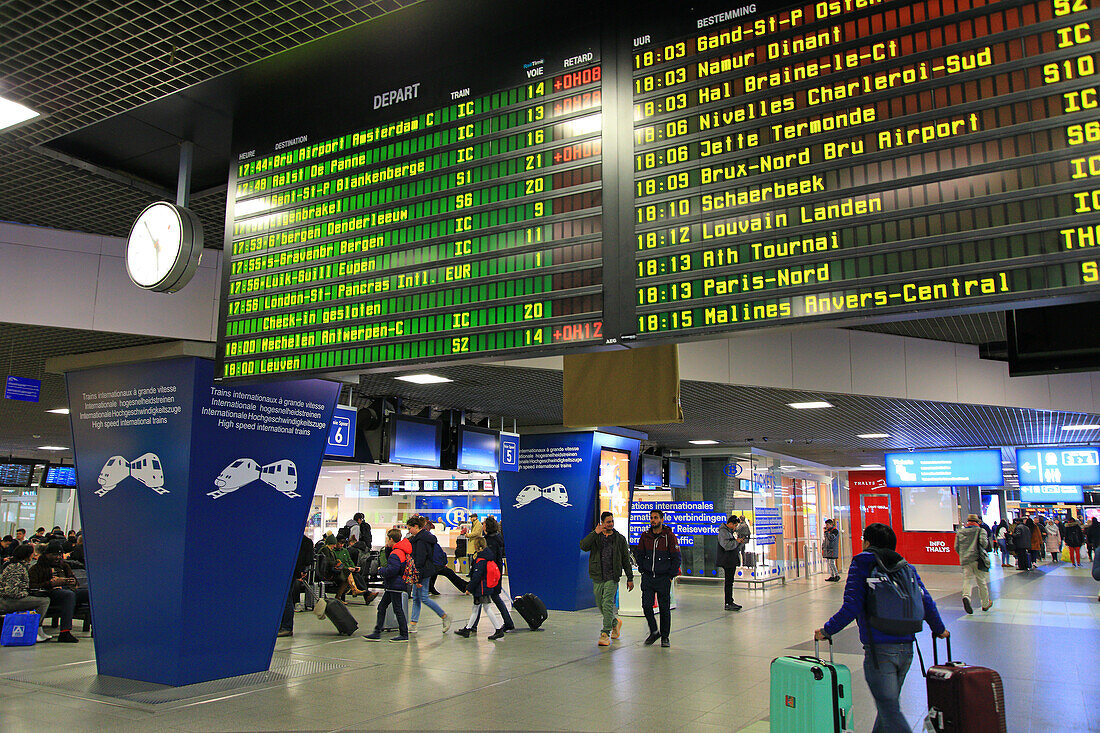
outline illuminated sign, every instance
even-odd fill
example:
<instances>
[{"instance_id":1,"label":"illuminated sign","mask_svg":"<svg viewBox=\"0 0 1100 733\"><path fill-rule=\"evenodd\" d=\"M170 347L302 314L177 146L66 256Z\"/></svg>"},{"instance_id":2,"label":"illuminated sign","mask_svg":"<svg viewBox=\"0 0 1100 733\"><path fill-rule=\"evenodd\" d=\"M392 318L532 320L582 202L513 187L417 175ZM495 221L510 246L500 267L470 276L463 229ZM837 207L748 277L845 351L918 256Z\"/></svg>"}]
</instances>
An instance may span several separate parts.
<instances>
[{"instance_id":1,"label":"illuminated sign","mask_svg":"<svg viewBox=\"0 0 1100 733\"><path fill-rule=\"evenodd\" d=\"M1082 486L1062 485L1032 485L1028 486L1020 485L1020 501L1030 503L1056 503L1060 502L1079 503L1083 502L1084 496Z\"/></svg>"},{"instance_id":2,"label":"illuminated sign","mask_svg":"<svg viewBox=\"0 0 1100 733\"><path fill-rule=\"evenodd\" d=\"M1000 451L995 449L980 450L902 452L885 454L887 485L893 487L993 486L1002 486L1004 482Z\"/></svg>"},{"instance_id":3,"label":"illuminated sign","mask_svg":"<svg viewBox=\"0 0 1100 733\"><path fill-rule=\"evenodd\" d=\"M625 15L615 3L596 7L573 0L523 3L482 0L469 12L430 0L420 9L342 33L341 65L363 71L350 76L308 60L253 79L235 119L219 332L219 369L225 378L388 368L396 364L563 352L571 348L811 322L828 322L967 308L1003 309L1010 302L1089 297L1100 282L1096 217L1100 204L1100 106L1095 86L1094 8L1060 0L996 0L973 6L930 1L728 6L717 3L636 2ZM393 45L407 30L404 19L417 20L418 44ZM297 97L333 99L333 103L298 103Z\"/></svg>"},{"instance_id":4,"label":"illuminated sign","mask_svg":"<svg viewBox=\"0 0 1100 733\"><path fill-rule=\"evenodd\" d=\"M1054 484L1071 485L1091 485L1100 484L1100 449L1092 447L1064 446L1042 448L1020 448L1016 450L1016 456L1020 488L1030 485Z\"/></svg>"},{"instance_id":5,"label":"illuminated sign","mask_svg":"<svg viewBox=\"0 0 1100 733\"><path fill-rule=\"evenodd\" d=\"M357 416L356 408L342 405L337 405L334 413L327 440L325 452L326 456L350 458L354 457L355 449L355 439Z\"/></svg>"}]
</instances>

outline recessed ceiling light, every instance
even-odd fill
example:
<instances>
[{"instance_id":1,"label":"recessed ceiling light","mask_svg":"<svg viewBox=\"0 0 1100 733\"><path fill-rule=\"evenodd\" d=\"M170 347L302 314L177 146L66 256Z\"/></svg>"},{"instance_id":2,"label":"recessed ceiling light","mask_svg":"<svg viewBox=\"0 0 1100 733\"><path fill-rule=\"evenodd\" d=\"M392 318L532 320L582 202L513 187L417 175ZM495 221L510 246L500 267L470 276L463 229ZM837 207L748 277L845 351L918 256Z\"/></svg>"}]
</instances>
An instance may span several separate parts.
<instances>
[{"instance_id":1,"label":"recessed ceiling light","mask_svg":"<svg viewBox=\"0 0 1100 733\"><path fill-rule=\"evenodd\" d=\"M882 468L883 466L879 464L861 464L860 468L864 468L875 469Z\"/></svg>"},{"instance_id":2,"label":"recessed ceiling light","mask_svg":"<svg viewBox=\"0 0 1100 733\"><path fill-rule=\"evenodd\" d=\"M57 446L40 446L36 449L47 451L64 451L69 450L67 447Z\"/></svg>"},{"instance_id":3,"label":"recessed ceiling light","mask_svg":"<svg viewBox=\"0 0 1100 733\"><path fill-rule=\"evenodd\" d=\"M0 130L3 130L28 120L39 116L39 113L19 103L0 97Z\"/></svg>"},{"instance_id":4,"label":"recessed ceiling light","mask_svg":"<svg viewBox=\"0 0 1100 733\"><path fill-rule=\"evenodd\" d=\"M794 470L799 468L798 466L790 465L781 465L779 468L782 470Z\"/></svg>"},{"instance_id":5,"label":"recessed ceiling light","mask_svg":"<svg viewBox=\"0 0 1100 733\"><path fill-rule=\"evenodd\" d=\"M56 408L54 409L48 410L45 412L56 414L67 415L71 414L69 408Z\"/></svg>"},{"instance_id":6,"label":"recessed ceiling light","mask_svg":"<svg viewBox=\"0 0 1100 733\"><path fill-rule=\"evenodd\" d=\"M358 470L344 469L342 470L327 470L326 473L337 474L358 473Z\"/></svg>"},{"instance_id":7,"label":"recessed ceiling light","mask_svg":"<svg viewBox=\"0 0 1100 733\"><path fill-rule=\"evenodd\" d=\"M410 382L417 384L433 384L451 382L454 380L441 376L423 373L424 374L413 374L396 377L397 380Z\"/></svg>"},{"instance_id":8,"label":"recessed ceiling light","mask_svg":"<svg viewBox=\"0 0 1100 733\"><path fill-rule=\"evenodd\" d=\"M868 433L864 434L860 434L856 437L863 439L880 439L890 437L889 434L883 433Z\"/></svg>"},{"instance_id":9,"label":"recessed ceiling light","mask_svg":"<svg viewBox=\"0 0 1100 733\"><path fill-rule=\"evenodd\" d=\"M788 403L789 406L795 409L806 409L829 408L834 406L826 401L810 401L808 402L802 402Z\"/></svg>"},{"instance_id":10,"label":"recessed ceiling light","mask_svg":"<svg viewBox=\"0 0 1100 733\"><path fill-rule=\"evenodd\" d=\"M1062 430L1071 431L1076 431L1091 430L1100 429L1100 425L1092 424L1083 424L1079 425L1070 425L1062 426Z\"/></svg>"},{"instance_id":11,"label":"recessed ceiling light","mask_svg":"<svg viewBox=\"0 0 1100 733\"><path fill-rule=\"evenodd\" d=\"M715 445L719 443L717 440L705 439L702 440L689 440L688 443L695 445Z\"/></svg>"}]
</instances>

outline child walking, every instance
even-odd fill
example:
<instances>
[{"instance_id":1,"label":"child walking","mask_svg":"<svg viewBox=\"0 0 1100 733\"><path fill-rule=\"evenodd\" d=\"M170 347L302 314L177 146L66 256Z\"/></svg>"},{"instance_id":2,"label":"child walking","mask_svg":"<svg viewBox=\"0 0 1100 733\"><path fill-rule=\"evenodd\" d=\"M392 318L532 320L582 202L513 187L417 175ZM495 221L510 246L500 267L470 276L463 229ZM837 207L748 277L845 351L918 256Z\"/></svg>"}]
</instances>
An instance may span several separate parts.
<instances>
[{"instance_id":1,"label":"child walking","mask_svg":"<svg viewBox=\"0 0 1100 733\"><path fill-rule=\"evenodd\" d=\"M379 570L379 574L384 578L384 591L382 601L378 604L375 628L372 633L365 635L363 638L369 641L380 641L387 609L391 604L399 627L399 635L388 640L397 643L409 641L408 627L402 604L401 594L408 590L403 576L406 560L412 555L412 547L408 539L402 539L400 530L392 529L386 533L385 546L389 552L386 562Z\"/></svg>"},{"instance_id":2,"label":"child walking","mask_svg":"<svg viewBox=\"0 0 1100 733\"><path fill-rule=\"evenodd\" d=\"M455 631L457 635L467 638L473 633L472 629L478 623L483 608L494 629L494 633L487 638L491 640L499 640L505 636L504 625L494 605L494 597L501 592L501 576L500 567L492 550L487 547L476 555L466 594L473 594L473 610L466 626Z\"/></svg>"}]
</instances>

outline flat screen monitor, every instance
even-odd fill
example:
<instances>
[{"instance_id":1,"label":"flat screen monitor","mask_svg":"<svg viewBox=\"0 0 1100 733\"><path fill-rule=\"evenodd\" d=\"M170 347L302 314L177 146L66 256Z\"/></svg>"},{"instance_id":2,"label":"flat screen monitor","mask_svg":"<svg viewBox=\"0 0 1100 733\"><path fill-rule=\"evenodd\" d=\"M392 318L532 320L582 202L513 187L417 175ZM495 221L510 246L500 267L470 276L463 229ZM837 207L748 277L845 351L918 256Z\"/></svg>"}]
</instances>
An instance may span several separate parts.
<instances>
[{"instance_id":1,"label":"flat screen monitor","mask_svg":"<svg viewBox=\"0 0 1100 733\"><path fill-rule=\"evenodd\" d=\"M460 482L455 480L443 480L442 483L442 491L459 491L461 487L460 486Z\"/></svg>"},{"instance_id":2,"label":"flat screen monitor","mask_svg":"<svg viewBox=\"0 0 1100 733\"><path fill-rule=\"evenodd\" d=\"M76 474L74 466L69 466L51 465L47 469L43 482L43 486L51 488L67 488L76 486Z\"/></svg>"},{"instance_id":3,"label":"flat screen monitor","mask_svg":"<svg viewBox=\"0 0 1100 733\"><path fill-rule=\"evenodd\" d=\"M385 461L394 464L434 468L439 468L441 464L442 423L436 420L400 415L392 415L387 419Z\"/></svg>"},{"instance_id":4,"label":"flat screen monitor","mask_svg":"<svg viewBox=\"0 0 1100 733\"><path fill-rule=\"evenodd\" d=\"M421 491L440 491L440 482L436 480L426 480L421 482Z\"/></svg>"},{"instance_id":5,"label":"flat screen monitor","mask_svg":"<svg viewBox=\"0 0 1100 733\"><path fill-rule=\"evenodd\" d=\"M462 483L463 491L471 492L475 492L480 491L481 487L481 481L477 480L464 480Z\"/></svg>"},{"instance_id":6,"label":"flat screen monitor","mask_svg":"<svg viewBox=\"0 0 1100 733\"><path fill-rule=\"evenodd\" d=\"M500 466L500 431L490 429L470 426L459 426L457 434L457 462L456 466L458 470L488 473L496 473Z\"/></svg>"},{"instance_id":7,"label":"flat screen monitor","mask_svg":"<svg viewBox=\"0 0 1100 733\"><path fill-rule=\"evenodd\" d=\"M25 488L30 486L34 465L30 463L8 462L10 463L0 463L0 486L6 487Z\"/></svg>"},{"instance_id":8,"label":"flat screen monitor","mask_svg":"<svg viewBox=\"0 0 1100 733\"><path fill-rule=\"evenodd\" d=\"M670 458L668 462L667 484L670 488L679 489L684 489L688 488L688 463L686 460Z\"/></svg>"},{"instance_id":9,"label":"flat screen monitor","mask_svg":"<svg viewBox=\"0 0 1100 733\"><path fill-rule=\"evenodd\" d=\"M644 486L663 486L663 462L660 456L642 455L639 458L638 480L636 484Z\"/></svg>"}]
</instances>

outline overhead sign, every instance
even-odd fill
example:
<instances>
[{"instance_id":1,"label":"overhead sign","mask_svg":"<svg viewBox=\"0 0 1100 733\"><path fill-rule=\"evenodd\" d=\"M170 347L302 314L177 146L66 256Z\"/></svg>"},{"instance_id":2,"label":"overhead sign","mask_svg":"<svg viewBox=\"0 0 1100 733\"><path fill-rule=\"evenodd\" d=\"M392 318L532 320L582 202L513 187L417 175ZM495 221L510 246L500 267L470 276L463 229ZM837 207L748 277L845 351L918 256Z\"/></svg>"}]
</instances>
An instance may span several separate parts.
<instances>
[{"instance_id":1,"label":"overhead sign","mask_svg":"<svg viewBox=\"0 0 1100 733\"><path fill-rule=\"evenodd\" d=\"M5 388L5 398L15 400L31 402L38 402L40 397L41 381L34 379L18 377L10 374L7 378Z\"/></svg>"},{"instance_id":2,"label":"overhead sign","mask_svg":"<svg viewBox=\"0 0 1100 733\"><path fill-rule=\"evenodd\" d=\"M519 470L519 434L500 432L500 456L499 471L504 471L515 472Z\"/></svg>"},{"instance_id":3,"label":"overhead sign","mask_svg":"<svg viewBox=\"0 0 1100 733\"><path fill-rule=\"evenodd\" d=\"M1004 482L1000 450L994 449L976 450L885 453L887 484L892 487L934 486L1002 486Z\"/></svg>"},{"instance_id":4,"label":"overhead sign","mask_svg":"<svg viewBox=\"0 0 1100 733\"><path fill-rule=\"evenodd\" d=\"M1016 454L1020 486L1055 485L1091 485L1100 484L1100 447L1070 447L1018 448Z\"/></svg>"},{"instance_id":5,"label":"overhead sign","mask_svg":"<svg viewBox=\"0 0 1100 733\"><path fill-rule=\"evenodd\" d=\"M1084 494L1082 486L1060 485L1042 485L1028 486L1020 485L1020 501L1028 503L1057 503L1061 502L1076 503L1082 503L1084 499Z\"/></svg>"},{"instance_id":6,"label":"overhead sign","mask_svg":"<svg viewBox=\"0 0 1100 733\"><path fill-rule=\"evenodd\" d=\"M337 405L329 430L325 453L326 456L346 458L353 458L355 451L355 441L357 410L353 407L341 405Z\"/></svg>"}]
</instances>

